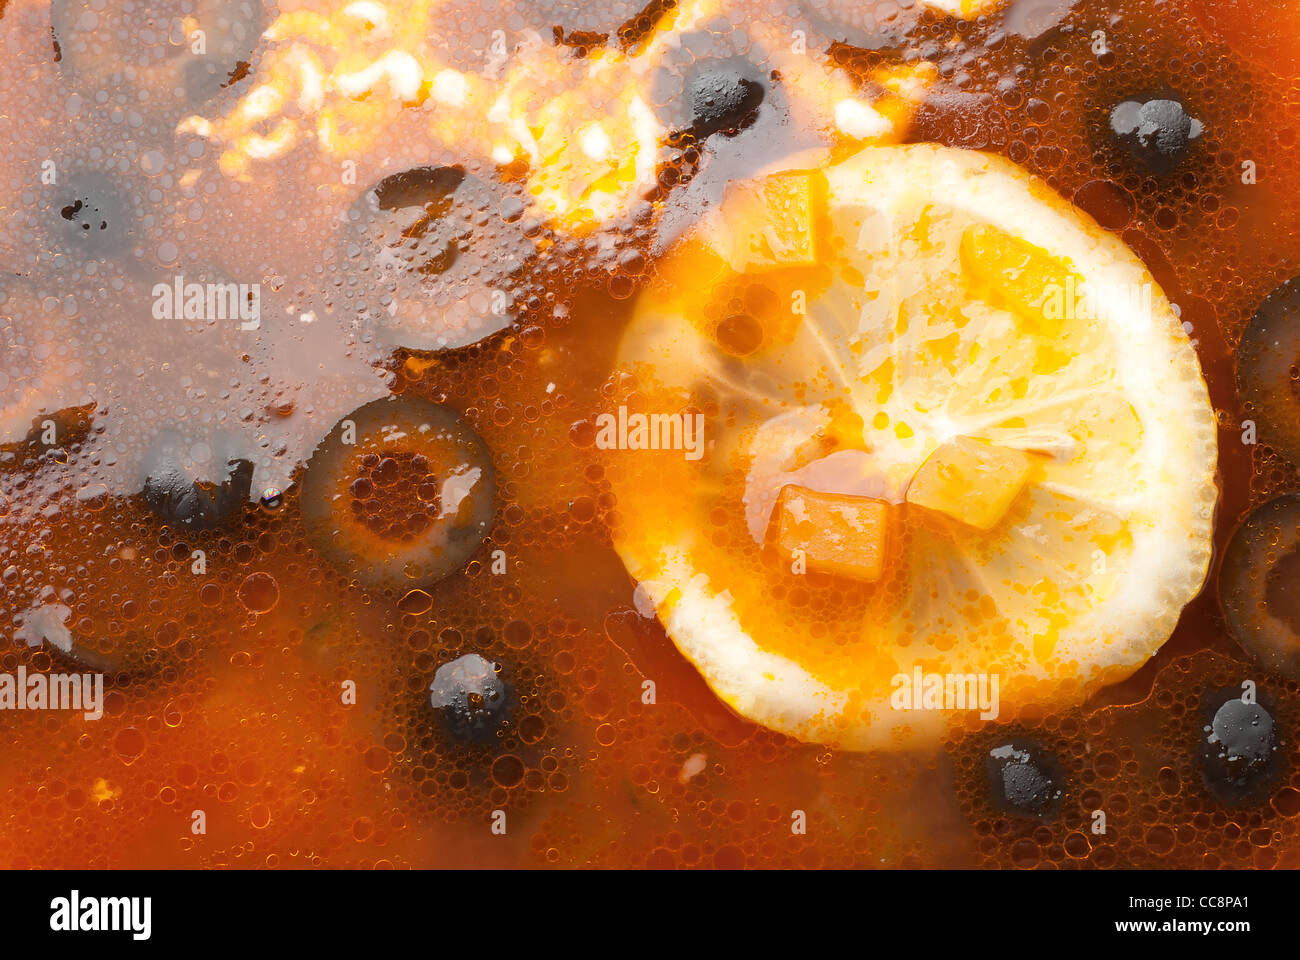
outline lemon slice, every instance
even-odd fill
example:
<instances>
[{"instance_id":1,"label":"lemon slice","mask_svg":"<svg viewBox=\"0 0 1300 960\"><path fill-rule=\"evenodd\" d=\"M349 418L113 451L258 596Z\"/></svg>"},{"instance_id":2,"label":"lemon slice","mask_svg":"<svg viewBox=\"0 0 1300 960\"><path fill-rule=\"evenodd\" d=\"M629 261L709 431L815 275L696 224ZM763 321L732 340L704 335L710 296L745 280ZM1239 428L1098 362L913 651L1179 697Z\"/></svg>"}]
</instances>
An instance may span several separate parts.
<instances>
[{"instance_id":1,"label":"lemon slice","mask_svg":"<svg viewBox=\"0 0 1300 960\"><path fill-rule=\"evenodd\" d=\"M1135 254L1039 181L996 156L923 144L866 148L840 163L732 185L722 204L670 250L654 283L642 294L620 348L622 424L606 437L608 473L617 501L614 544L673 639L722 699L748 718L801 739L866 751L932 744L956 726L1021 716L1074 703L1137 669L1162 645L1207 573L1216 496L1216 423L1194 350L1166 299ZM704 443L692 454L672 416L702 424Z\"/></svg>"}]
</instances>

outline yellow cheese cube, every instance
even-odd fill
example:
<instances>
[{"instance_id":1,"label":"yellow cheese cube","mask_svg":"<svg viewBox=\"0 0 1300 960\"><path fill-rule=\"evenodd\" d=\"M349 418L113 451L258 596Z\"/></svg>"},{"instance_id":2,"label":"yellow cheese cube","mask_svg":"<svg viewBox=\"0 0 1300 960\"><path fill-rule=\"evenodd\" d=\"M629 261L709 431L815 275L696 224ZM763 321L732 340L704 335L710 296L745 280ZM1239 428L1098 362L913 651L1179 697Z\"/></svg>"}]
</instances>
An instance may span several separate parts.
<instances>
[{"instance_id":1,"label":"yellow cheese cube","mask_svg":"<svg viewBox=\"0 0 1300 960\"><path fill-rule=\"evenodd\" d=\"M818 171L798 171L775 174L759 180L735 184L724 208L729 241L719 244L730 249L728 259L735 272L756 272L792 266L816 264L820 220L823 215L826 187L824 175Z\"/></svg>"},{"instance_id":2,"label":"yellow cheese cube","mask_svg":"<svg viewBox=\"0 0 1300 960\"><path fill-rule=\"evenodd\" d=\"M961 257L964 268L976 286L998 294L1023 322L1027 332L1045 336L1055 336L1061 331L1066 293L1072 295L1079 283L1065 264L1042 249L992 226L977 225L965 229L961 242Z\"/></svg>"},{"instance_id":3,"label":"yellow cheese cube","mask_svg":"<svg viewBox=\"0 0 1300 960\"><path fill-rule=\"evenodd\" d=\"M798 485L787 485L781 491L774 514L776 546L785 558L803 559L808 569L870 582L878 581L883 576L888 537L890 505L882 501L854 496L818 492Z\"/></svg>"},{"instance_id":4,"label":"yellow cheese cube","mask_svg":"<svg viewBox=\"0 0 1300 960\"><path fill-rule=\"evenodd\" d=\"M905 502L941 513L977 529L990 530L1003 518L1027 482L1032 466L1030 456L1023 452L964 437L959 437L941 445L926 459L909 484Z\"/></svg>"}]
</instances>

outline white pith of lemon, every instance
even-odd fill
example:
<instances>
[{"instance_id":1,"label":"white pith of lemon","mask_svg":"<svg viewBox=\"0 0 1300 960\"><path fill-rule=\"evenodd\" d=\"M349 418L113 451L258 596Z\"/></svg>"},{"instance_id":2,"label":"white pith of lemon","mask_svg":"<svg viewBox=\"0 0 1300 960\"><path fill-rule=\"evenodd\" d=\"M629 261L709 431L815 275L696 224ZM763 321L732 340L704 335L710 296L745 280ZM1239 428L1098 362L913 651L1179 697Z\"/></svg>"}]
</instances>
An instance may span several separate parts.
<instances>
[{"instance_id":1,"label":"white pith of lemon","mask_svg":"<svg viewBox=\"0 0 1300 960\"><path fill-rule=\"evenodd\" d=\"M639 386L629 403L649 412L707 408L707 455L696 463L671 452L610 451L608 472L618 501L614 546L652 601L670 637L724 701L746 717L794 737L862 750L928 745L955 725L977 723L973 710L902 710L890 704L900 676L997 676L1000 719L1070 705L1135 671L1168 638L1184 605L1198 593L1209 563L1216 489L1216 423L1195 353L1166 298L1133 252L1029 174L1000 157L923 144L868 148L813 175L824 180L814 258L800 225L803 189L741 184L667 255L657 280L642 294L620 349L619 365ZM896 504L900 528L879 584L798 570L763 546L781 490L790 486ZM1029 478L984 530L907 501L912 478L936 449L959 441L978 450L1023 451L1030 459ZM1098 317L1018 311L1014 294L1044 277L1064 278L1109 297ZM762 329L737 348L726 317L737 310ZM750 222L767 202L769 222Z\"/></svg>"}]
</instances>

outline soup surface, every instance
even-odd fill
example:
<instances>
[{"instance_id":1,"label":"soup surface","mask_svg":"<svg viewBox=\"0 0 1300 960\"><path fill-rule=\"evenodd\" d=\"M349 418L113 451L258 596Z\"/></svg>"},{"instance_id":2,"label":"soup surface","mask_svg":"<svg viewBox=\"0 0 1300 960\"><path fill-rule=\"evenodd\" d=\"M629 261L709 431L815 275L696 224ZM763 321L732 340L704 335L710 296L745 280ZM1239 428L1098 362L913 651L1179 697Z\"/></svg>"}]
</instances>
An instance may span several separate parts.
<instances>
[{"instance_id":1,"label":"soup surface","mask_svg":"<svg viewBox=\"0 0 1300 960\"><path fill-rule=\"evenodd\" d=\"M0 865L7 867L1291 867L1299 865L1300 554L1300 231L1300 5L1286 0L856 2L343 0L0 0L0 726ZM863 318L890 288L935 335L881 376ZM1155 334L1074 301L1075 277L1132 279ZM972 384L967 419L943 431L881 391ZM1007 327L1037 269L1071 296L1052 329ZM997 407L1077 372L1074 421ZM955 672L1001 704L920 703L927 675ZM1137 520L1078 504L1097 489L1146 499L1153 553ZM94 709L51 709L68 677L103 678ZM1041 547L1012 570L995 562L1014 532ZM1072 507L1040 506L1037 492L1068 480ZM894 312L874 330L895 345L908 325ZM770 660L724 657L752 640ZM884 268L874 230L902 254ZM896 713L915 667L918 703ZM790 664L799 683L771 692Z\"/></svg>"}]
</instances>

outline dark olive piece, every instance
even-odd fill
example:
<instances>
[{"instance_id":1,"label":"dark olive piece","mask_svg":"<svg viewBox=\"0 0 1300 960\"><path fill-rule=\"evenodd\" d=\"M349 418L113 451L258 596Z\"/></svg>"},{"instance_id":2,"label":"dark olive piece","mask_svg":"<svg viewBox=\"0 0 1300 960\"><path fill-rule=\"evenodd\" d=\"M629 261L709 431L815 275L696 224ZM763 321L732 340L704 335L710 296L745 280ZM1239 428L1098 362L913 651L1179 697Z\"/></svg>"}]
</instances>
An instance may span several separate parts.
<instances>
[{"instance_id":1,"label":"dark olive piece","mask_svg":"<svg viewBox=\"0 0 1300 960\"><path fill-rule=\"evenodd\" d=\"M1245 700L1238 689L1217 692L1206 700L1202 731L1201 754L1206 785L1216 797L1230 806L1250 805L1263 802L1281 770L1279 743L1271 710L1255 699Z\"/></svg>"},{"instance_id":2,"label":"dark olive piece","mask_svg":"<svg viewBox=\"0 0 1300 960\"><path fill-rule=\"evenodd\" d=\"M1218 578L1219 595L1229 631L1245 650L1254 655L1266 670L1300 680L1300 496L1287 494L1267 502L1254 510L1234 533L1225 550Z\"/></svg>"},{"instance_id":3,"label":"dark olive piece","mask_svg":"<svg viewBox=\"0 0 1300 960\"><path fill-rule=\"evenodd\" d=\"M700 140L721 131L738 129L753 115L764 99L765 90L762 84L748 77L733 64L708 62L689 77L687 84L687 96L692 112L691 132Z\"/></svg>"},{"instance_id":4,"label":"dark olive piece","mask_svg":"<svg viewBox=\"0 0 1300 960\"><path fill-rule=\"evenodd\" d=\"M1110 126L1118 141L1139 164L1156 173L1168 173L1186 154L1191 143L1202 135L1203 127L1200 121L1190 115L1179 101L1170 99L1152 99L1144 101L1127 100L1116 105L1110 113Z\"/></svg>"},{"instance_id":5,"label":"dark olive piece","mask_svg":"<svg viewBox=\"0 0 1300 960\"><path fill-rule=\"evenodd\" d=\"M468 743L490 743L509 720L514 708L513 692L502 676L498 665L476 654L467 654L439 667L429 688L429 701L446 732L458 740Z\"/></svg>"},{"instance_id":6,"label":"dark olive piece","mask_svg":"<svg viewBox=\"0 0 1300 960\"><path fill-rule=\"evenodd\" d=\"M249 501L254 468L251 460L232 458L199 467L186 468L176 453L164 449L159 451L144 484L143 497L148 506L165 522L189 529L200 530L213 528L234 515Z\"/></svg>"},{"instance_id":7,"label":"dark olive piece","mask_svg":"<svg viewBox=\"0 0 1300 960\"><path fill-rule=\"evenodd\" d=\"M1042 819L1051 819L1059 812L1064 792L1064 773L1058 758L1035 743L1023 740L1012 740L989 749L986 764L993 805L1002 812Z\"/></svg>"},{"instance_id":8,"label":"dark olive piece","mask_svg":"<svg viewBox=\"0 0 1300 960\"><path fill-rule=\"evenodd\" d=\"M404 592L428 586L461 568L480 546L490 529L496 512L496 480L491 455L484 441L452 410L415 397L405 396L375 400L345 416L316 448L302 478L300 504L307 531L317 551L337 569L367 587Z\"/></svg>"},{"instance_id":9,"label":"dark olive piece","mask_svg":"<svg viewBox=\"0 0 1300 960\"><path fill-rule=\"evenodd\" d=\"M1261 302L1244 331L1237 354L1236 378L1240 399L1250 405L1249 416L1254 421L1259 439L1296 463L1300 463L1300 276L1280 284Z\"/></svg>"}]
</instances>

